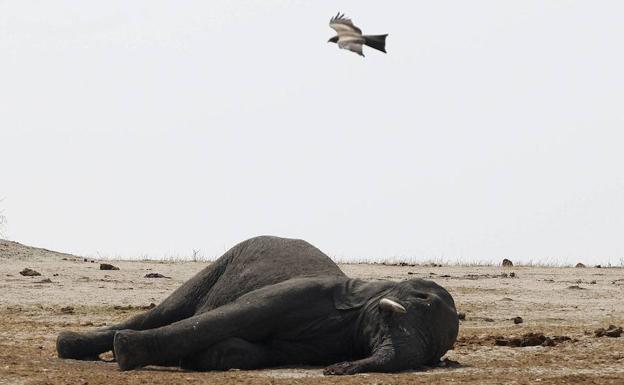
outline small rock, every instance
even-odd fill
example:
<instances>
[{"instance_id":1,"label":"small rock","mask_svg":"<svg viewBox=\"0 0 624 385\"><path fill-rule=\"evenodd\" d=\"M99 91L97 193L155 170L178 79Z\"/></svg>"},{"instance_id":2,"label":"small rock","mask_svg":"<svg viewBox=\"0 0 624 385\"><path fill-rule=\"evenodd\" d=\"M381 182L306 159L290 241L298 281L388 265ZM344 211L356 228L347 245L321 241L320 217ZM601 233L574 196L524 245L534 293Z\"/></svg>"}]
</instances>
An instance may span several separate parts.
<instances>
[{"instance_id":1,"label":"small rock","mask_svg":"<svg viewBox=\"0 0 624 385\"><path fill-rule=\"evenodd\" d=\"M507 278L508 276L508 274L506 273L502 273L500 276L503 278Z\"/></svg>"},{"instance_id":2,"label":"small rock","mask_svg":"<svg viewBox=\"0 0 624 385\"><path fill-rule=\"evenodd\" d=\"M606 336L609 337L619 337L622 335L623 329L622 327L616 327L612 325L611 325L607 331L605 333Z\"/></svg>"},{"instance_id":3,"label":"small rock","mask_svg":"<svg viewBox=\"0 0 624 385\"><path fill-rule=\"evenodd\" d=\"M101 263L100 266L100 270L119 270L119 267L117 267L111 264L105 263Z\"/></svg>"},{"instance_id":4,"label":"small rock","mask_svg":"<svg viewBox=\"0 0 624 385\"><path fill-rule=\"evenodd\" d=\"M504 297L500 300L503 301L512 301L514 300L508 297Z\"/></svg>"},{"instance_id":5,"label":"small rock","mask_svg":"<svg viewBox=\"0 0 624 385\"><path fill-rule=\"evenodd\" d=\"M495 340L495 345L500 346L518 347L539 346L554 346L558 343L571 340L571 338L567 336L556 336L550 337L546 336L542 333L528 333L520 337L513 337L509 338L501 337L497 337Z\"/></svg>"},{"instance_id":6,"label":"small rock","mask_svg":"<svg viewBox=\"0 0 624 385\"><path fill-rule=\"evenodd\" d=\"M60 311L65 314L73 314L74 312L74 308L71 306L61 307Z\"/></svg>"},{"instance_id":7,"label":"small rock","mask_svg":"<svg viewBox=\"0 0 624 385\"><path fill-rule=\"evenodd\" d=\"M19 272L22 276L39 276L42 275L38 272L34 270L29 268L26 268Z\"/></svg>"},{"instance_id":8,"label":"small rock","mask_svg":"<svg viewBox=\"0 0 624 385\"><path fill-rule=\"evenodd\" d=\"M510 274L509 272L509 277L513 278L517 277L516 276L515 272L511 272Z\"/></svg>"},{"instance_id":9,"label":"small rock","mask_svg":"<svg viewBox=\"0 0 624 385\"><path fill-rule=\"evenodd\" d=\"M458 315L459 320L465 320L466 318L466 314L462 312L459 312Z\"/></svg>"},{"instance_id":10,"label":"small rock","mask_svg":"<svg viewBox=\"0 0 624 385\"><path fill-rule=\"evenodd\" d=\"M583 290L585 289L577 285L572 285L567 288L567 289L578 290Z\"/></svg>"},{"instance_id":11,"label":"small rock","mask_svg":"<svg viewBox=\"0 0 624 385\"><path fill-rule=\"evenodd\" d=\"M511 267L513 266L513 262L510 260L506 258L504 260L503 258L502 265L504 267Z\"/></svg>"},{"instance_id":12,"label":"small rock","mask_svg":"<svg viewBox=\"0 0 624 385\"><path fill-rule=\"evenodd\" d=\"M555 341L549 337L545 337L544 340L541 345L542 346L546 347L547 346L551 346L551 347L556 345Z\"/></svg>"},{"instance_id":13,"label":"small rock","mask_svg":"<svg viewBox=\"0 0 624 385\"><path fill-rule=\"evenodd\" d=\"M408 275L412 275L416 273L409 271L407 273Z\"/></svg>"},{"instance_id":14,"label":"small rock","mask_svg":"<svg viewBox=\"0 0 624 385\"><path fill-rule=\"evenodd\" d=\"M596 284L597 283L596 280L592 280L591 282L590 280L590 284Z\"/></svg>"},{"instance_id":15,"label":"small rock","mask_svg":"<svg viewBox=\"0 0 624 385\"><path fill-rule=\"evenodd\" d=\"M523 318L518 316L516 317L514 317L513 320L514 324L519 324L523 323Z\"/></svg>"},{"instance_id":16,"label":"small rock","mask_svg":"<svg viewBox=\"0 0 624 385\"><path fill-rule=\"evenodd\" d=\"M53 276L55 276L55 277L60 275L58 273L54 273Z\"/></svg>"},{"instance_id":17,"label":"small rock","mask_svg":"<svg viewBox=\"0 0 624 385\"><path fill-rule=\"evenodd\" d=\"M432 267L442 267L442 265L440 264L435 263L431 263L425 266Z\"/></svg>"},{"instance_id":18,"label":"small rock","mask_svg":"<svg viewBox=\"0 0 624 385\"><path fill-rule=\"evenodd\" d=\"M495 345L500 346L511 346L510 344L511 340L510 339L498 338L495 341ZM519 344L518 345L519 347Z\"/></svg>"},{"instance_id":19,"label":"small rock","mask_svg":"<svg viewBox=\"0 0 624 385\"><path fill-rule=\"evenodd\" d=\"M623 327L617 327L614 325L609 325L609 327L605 330L604 328L600 328L594 331L596 337L601 337L605 336L610 337L616 337L614 338L620 337L623 331Z\"/></svg>"},{"instance_id":20,"label":"small rock","mask_svg":"<svg viewBox=\"0 0 624 385\"><path fill-rule=\"evenodd\" d=\"M576 264L575 267L578 268L583 268L587 267L582 263L581 264L580 262Z\"/></svg>"},{"instance_id":21,"label":"small rock","mask_svg":"<svg viewBox=\"0 0 624 385\"><path fill-rule=\"evenodd\" d=\"M85 258L84 257L83 262L87 262L89 261Z\"/></svg>"},{"instance_id":22,"label":"small rock","mask_svg":"<svg viewBox=\"0 0 624 385\"><path fill-rule=\"evenodd\" d=\"M486 322L495 322L494 319L487 317L485 317L484 320Z\"/></svg>"},{"instance_id":23,"label":"small rock","mask_svg":"<svg viewBox=\"0 0 624 385\"><path fill-rule=\"evenodd\" d=\"M81 322L81 326L92 326L94 325L93 322L89 321L87 321L82 323Z\"/></svg>"},{"instance_id":24,"label":"small rock","mask_svg":"<svg viewBox=\"0 0 624 385\"><path fill-rule=\"evenodd\" d=\"M603 267L599 264L595 266L595 268L599 268Z\"/></svg>"},{"instance_id":25,"label":"small rock","mask_svg":"<svg viewBox=\"0 0 624 385\"><path fill-rule=\"evenodd\" d=\"M144 278L167 278L169 279L170 277L165 276L159 273L149 273L145 275Z\"/></svg>"},{"instance_id":26,"label":"small rock","mask_svg":"<svg viewBox=\"0 0 624 385\"><path fill-rule=\"evenodd\" d=\"M36 283L52 283L52 282L49 278L44 278L44 279L34 282Z\"/></svg>"}]
</instances>

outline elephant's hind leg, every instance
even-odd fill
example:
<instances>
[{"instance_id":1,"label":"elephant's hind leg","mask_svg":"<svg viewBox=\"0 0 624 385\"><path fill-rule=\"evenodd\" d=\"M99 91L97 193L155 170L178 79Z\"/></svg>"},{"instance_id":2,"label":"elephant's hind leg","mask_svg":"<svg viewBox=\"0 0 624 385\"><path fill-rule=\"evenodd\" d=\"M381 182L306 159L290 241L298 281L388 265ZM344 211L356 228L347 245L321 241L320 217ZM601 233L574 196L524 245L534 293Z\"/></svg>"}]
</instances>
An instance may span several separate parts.
<instances>
[{"instance_id":1,"label":"elephant's hind leg","mask_svg":"<svg viewBox=\"0 0 624 385\"><path fill-rule=\"evenodd\" d=\"M98 360L101 353L111 350L112 343L116 330L99 330L95 331L82 333L69 331L63 331L58 335L56 343L57 353L60 358L67 358L89 360Z\"/></svg>"},{"instance_id":2,"label":"elephant's hind leg","mask_svg":"<svg viewBox=\"0 0 624 385\"><path fill-rule=\"evenodd\" d=\"M207 294L226 268L231 259L238 251L236 247L227 252L220 258L186 282L156 307L120 323L98 330L82 333L66 331L60 333L57 339L57 350L59 358L88 359L97 359L99 354L113 349L114 335L118 330L144 330L158 328L190 317L194 315L201 300Z\"/></svg>"},{"instance_id":3,"label":"elephant's hind leg","mask_svg":"<svg viewBox=\"0 0 624 385\"><path fill-rule=\"evenodd\" d=\"M100 353L112 350L114 337L115 333L119 330L129 329L136 330L143 330L163 326L182 319L187 318L193 315L193 309L188 309L183 306L168 307L166 299L162 304L148 311L135 316L121 323L97 330L83 332L63 331L58 335L56 343L57 353L60 358L83 359L90 359L97 360Z\"/></svg>"},{"instance_id":4,"label":"elephant's hind leg","mask_svg":"<svg viewBox=\"0 0 624 385\"><path fill-rule=\"evenodd\" d=\"M64 358L90 360L97 360L99 355L104 352L112 350L115 333L119 330L144 330L164 326L169 324L189 317L194 314L194 306L190 306L170 300L171 296L156 307L143 313L137 315L123 322L102 329L84 332L63 331L58 335L56 343L57 353L60 358Z\"/></svg>"},{"instance_id":5,"label":"elephant's hind leg","mask_svg":"<svg viewBox=\"0 0 624 385\"><path fill-rule=\"evenodd\" d=\"M183 359L180 363L182 369L204 371L215 370L241 369L246 370L264 368L277 365L277 359L274 353L268 348L261 344L254 344L240 338L229 338L206 349Z\"/></svg>"}]
</instances>

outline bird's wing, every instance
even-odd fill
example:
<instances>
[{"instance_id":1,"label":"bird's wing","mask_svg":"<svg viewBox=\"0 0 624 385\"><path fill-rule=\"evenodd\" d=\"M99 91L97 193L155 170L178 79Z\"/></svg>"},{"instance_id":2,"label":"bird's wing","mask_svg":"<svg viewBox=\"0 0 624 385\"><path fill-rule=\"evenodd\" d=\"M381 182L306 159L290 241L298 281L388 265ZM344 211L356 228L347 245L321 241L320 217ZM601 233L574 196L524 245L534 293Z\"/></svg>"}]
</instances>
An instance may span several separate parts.
<instances>
[{"instance_id":1,"label":"bird's wing","mask_svg":"<svg viewBox=\"0 0 624 385\"><path fill-rule=\"evenodd\" d=\"M363 46L362 42L361 42L357 40L352 40L340 41L339 39L338 46L342 49L346 49L356 53L360 55L360 56L364 56L362 48Z\"/></svg>"},{"instance_id":2,"label":"bird's wing","mask_svg":"<svg viewBox=\"0 0 624 385\"><path fill-rule=\"evenodd\" d=\"M330 19L329 26L336 31L339 37L345 34L356 34L361 35L362 31L352 23L351 19L345 18L343 14L338 13L338 14Z\"/></svg>"}]
</instances>

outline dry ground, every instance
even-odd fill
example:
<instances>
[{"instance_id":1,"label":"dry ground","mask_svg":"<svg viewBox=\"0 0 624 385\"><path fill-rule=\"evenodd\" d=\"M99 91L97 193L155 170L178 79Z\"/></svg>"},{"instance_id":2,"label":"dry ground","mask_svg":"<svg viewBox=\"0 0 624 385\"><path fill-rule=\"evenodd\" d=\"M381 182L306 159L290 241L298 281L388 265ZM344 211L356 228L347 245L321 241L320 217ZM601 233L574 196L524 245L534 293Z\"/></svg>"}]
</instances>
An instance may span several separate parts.
<instances>
[{"instance_id":1,"label":"dry ground","mask_svg":"<svg viewBox=\"0 0 624 385\"><path fill-rule=\"evenodd\" d=\"M55 338L61 329L84 330L119 321L141 311L141 307L158 302L208 263L193 262L175 263L113 261L121 270L99 271L99 264L69 255L26 247L12 242L0 241L0 384L220 384L444 384L456 382L466 384L530 383L553 384L575 383L590 384L624 384L624 338L595 337L592 330L612 324L624 325L624 268L582 268L502 267L340 265L349 276L364 278L405 279L415 277L432 279L447 288L454 297L459 311L467 314L466 320L461 322L459 342L446 356L461 363L458 368L440 368L424 371L394 374L364 374L347 377L323 377L320 368L282 368L273 370L197 373L154 367L121 373L114 362L61 360L56 357ZM515 348L496 346L492 336L518 336L528 332L542 332L548 335L565 335L574 339L552 347L533 347ZM40 271L41 276L25 277L18 273L27 267ZM150 272L162 273L171 279L151 279L143 277ZM524 323L516 325L509 319L516 316L523 317ZM501 273L516 273L516 278L500 277Z\"/></svg>"}]
</instances>

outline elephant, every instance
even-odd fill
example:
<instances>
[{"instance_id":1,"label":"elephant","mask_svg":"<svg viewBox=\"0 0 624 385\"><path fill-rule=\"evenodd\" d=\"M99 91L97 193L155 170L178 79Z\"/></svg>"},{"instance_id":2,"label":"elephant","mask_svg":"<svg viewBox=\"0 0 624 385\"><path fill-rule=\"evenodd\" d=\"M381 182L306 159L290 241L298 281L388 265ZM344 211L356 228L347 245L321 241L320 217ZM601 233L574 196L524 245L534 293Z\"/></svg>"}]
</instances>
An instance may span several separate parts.
<instances>
[{"instance_id":1,"label":"elephant","mask_svg":"<svg viewBox=\"0 0 624 385\"><path fill-rule=\"evenodd\" d=\"M306 241L268 236L261 236L242 241L186 282L155 307L118 324L88 332L61 331L57 339L57 353L60 358L96 359L100 353L112 350L120 370L137 369L148 365L171 366L200 371L238 369L255 369L291 365L325 366L324 375L340 375L367 372L393 372L414 369L437 364L445 353L453 347L458 334L459 322L453 298L444 288L429 280L411 279L402 281L353 279L346 276L329 257Z\"/></svg>"}]
</instances>

